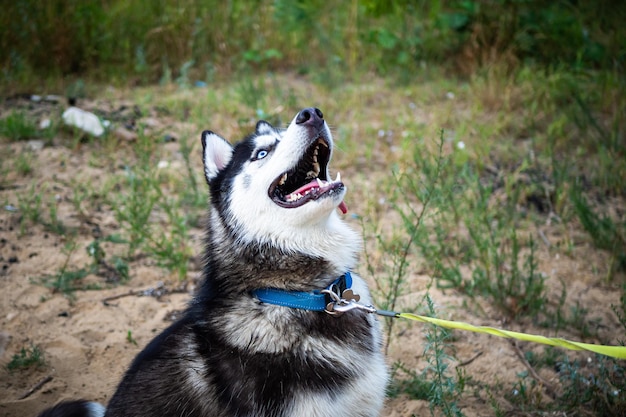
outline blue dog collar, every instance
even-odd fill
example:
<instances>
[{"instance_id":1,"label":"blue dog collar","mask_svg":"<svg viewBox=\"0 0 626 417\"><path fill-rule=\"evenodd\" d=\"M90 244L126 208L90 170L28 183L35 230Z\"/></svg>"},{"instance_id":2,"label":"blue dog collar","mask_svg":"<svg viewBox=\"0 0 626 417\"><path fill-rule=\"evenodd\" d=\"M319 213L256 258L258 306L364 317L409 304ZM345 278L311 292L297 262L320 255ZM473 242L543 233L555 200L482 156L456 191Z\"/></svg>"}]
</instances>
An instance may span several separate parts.
<instances>
[{"instance_id":1,"label":"blue dog collar","mask_svg":"<svg viewBox=\"0 0 626 417\"><path fill-rule=\"evenodd\" d=\"M315 311L325 311L328 303L332 301L329 296L318 290L310 292L305 292L289 291L273 288L262 288L251 292L258 300L264 303L286 307ZM352 288L352 278L350 272L346 273L330 284L326 289L341 294L343 290Z\"/></svg>"}]
</instances>

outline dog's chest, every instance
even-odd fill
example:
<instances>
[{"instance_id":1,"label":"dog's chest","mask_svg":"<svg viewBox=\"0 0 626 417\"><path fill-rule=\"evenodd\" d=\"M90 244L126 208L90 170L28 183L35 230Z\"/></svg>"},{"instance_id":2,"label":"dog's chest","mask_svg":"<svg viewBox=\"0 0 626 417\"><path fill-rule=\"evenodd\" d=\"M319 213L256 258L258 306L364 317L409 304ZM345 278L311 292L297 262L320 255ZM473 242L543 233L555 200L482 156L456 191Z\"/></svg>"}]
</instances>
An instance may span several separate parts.
<instances>
[{"instance_id":1,"label":"dog's chest","mask_svg":"<svg viewBox=\"0 0 626 417\"><path fill-rule=\"evenodd\" d=\"M380 349L380 335L377 321L371 316L357 314L351 319L347 316L342 319L322 315L323 323L314 320L308 321L300 316L298 320L289 320L276 311L276 317L259 314L246 314L247 318L222 316L218 328L214 324L215 333L203 339L212 341L209 346L199 347L208 366L208 373L214 392L221 394L221 404L227 404L234 414L244 416L327 416L337 414L348 416L376 416L382 407L387 379L387 372Z\"/></svg>"}]
</instances>

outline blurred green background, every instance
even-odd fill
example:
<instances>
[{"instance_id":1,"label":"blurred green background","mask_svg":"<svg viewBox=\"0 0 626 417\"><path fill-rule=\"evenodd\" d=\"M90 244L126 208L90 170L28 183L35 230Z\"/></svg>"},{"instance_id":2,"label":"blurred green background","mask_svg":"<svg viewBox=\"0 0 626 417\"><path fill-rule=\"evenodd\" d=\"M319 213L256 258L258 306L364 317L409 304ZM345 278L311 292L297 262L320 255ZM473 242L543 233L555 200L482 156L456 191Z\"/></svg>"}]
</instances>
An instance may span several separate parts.
<instances>
[{"instance_id":1,"label":"blurred green background","mask_svg":"<svg viewBox=\"0 0 626 417\"><path fill-rule=\"evenodd\" d=\"M284 70L331 75L354 76L366 72L397 76L403 80L410 80L418 72L431 67L465 76L494 64L510 72L526 64L548 67L564 66L577 69L599 69L622 72L626 53L626 8L623 2L603 0L596 1L502 0L481 1L369 0L356 1L286 0L231 1L171 0L139 1L113 0L18 0L4 3L0 19L0 46L1 80L5 87L13 88L76 76L109 82L148 84L183 74L197 80L210 81L217 77L228 77L247 69Z\"/></svg>"}]
</instances>

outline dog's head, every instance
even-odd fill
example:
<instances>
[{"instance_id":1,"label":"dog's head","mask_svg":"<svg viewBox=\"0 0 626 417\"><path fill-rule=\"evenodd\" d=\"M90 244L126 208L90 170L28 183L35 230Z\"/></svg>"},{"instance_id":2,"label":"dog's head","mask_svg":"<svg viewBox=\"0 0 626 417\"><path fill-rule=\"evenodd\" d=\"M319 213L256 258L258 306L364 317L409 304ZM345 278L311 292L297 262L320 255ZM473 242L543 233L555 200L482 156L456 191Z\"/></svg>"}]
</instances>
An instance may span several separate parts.
<instances>
[{"instance_id":1,"label":"dog's head","mask_svg":"<svg viewBox=\"0 0 626 417\"><path fill-rule=\"evenodd\" d=\"M343 199L347 190L338 173L334 180L328 171L333 149L332 136L320 110L315 108L306 108L299 112L286 129L278 129L263 120L257 123L255 132L233 147L224 139L209 130L202 133L205 175L211 189L212 206L240 240L272 243L288 250L306 251L315 256L316 246L332 246L333 232L339 232L354 241L353 232L343 225L336 210L347 211Z\"/></svg>"}]
</instances>

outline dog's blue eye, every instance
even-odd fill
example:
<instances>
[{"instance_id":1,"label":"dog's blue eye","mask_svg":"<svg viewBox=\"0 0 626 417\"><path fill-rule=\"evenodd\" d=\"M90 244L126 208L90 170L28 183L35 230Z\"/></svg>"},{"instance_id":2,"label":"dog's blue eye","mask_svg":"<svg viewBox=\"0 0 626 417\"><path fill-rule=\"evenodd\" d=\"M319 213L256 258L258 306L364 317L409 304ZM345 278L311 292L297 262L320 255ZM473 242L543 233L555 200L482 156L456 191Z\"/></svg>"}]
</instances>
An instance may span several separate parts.
<instances>
[{"instance_id":1,"label":"dog's blue eye","mask_svg":"<svg viewBox=\"0 0 626 417\"><path fill-rule=\"evenodd\" d=\"M268 151L266 150L259 150L256 155L255 158L257 160L265 158L268 154Z\"/></svg>"}]
</instances>

